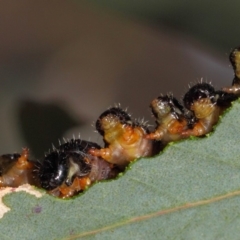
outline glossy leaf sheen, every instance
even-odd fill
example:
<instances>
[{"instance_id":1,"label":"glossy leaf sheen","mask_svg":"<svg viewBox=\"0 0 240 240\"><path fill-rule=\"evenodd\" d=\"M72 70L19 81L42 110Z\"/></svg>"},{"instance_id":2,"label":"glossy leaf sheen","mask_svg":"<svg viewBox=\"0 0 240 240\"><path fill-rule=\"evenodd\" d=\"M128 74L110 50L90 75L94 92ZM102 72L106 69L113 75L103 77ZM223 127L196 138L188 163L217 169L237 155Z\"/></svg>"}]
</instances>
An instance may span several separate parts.
<instances>
[{"instance_id":1,"label":"glossy leaf sheen","mask_svg":"<svg viewBox=\"0 0 240 240\"><path fill-rule=\"evenodd\" d=\"M3 200L11 210L0 221L0 239L111 239L239 239L240 233L240 116L240 104L238 100L230 111L223 117L219 125L211 136L199 139L191 139L172 144L162 153L157 157L141 159L131 165L127 171L116 180L98 183L89 189L85 193L70 200L62 200L46 195L39 199L24 192L8 194Z\"/></svg>"}]
</instances>

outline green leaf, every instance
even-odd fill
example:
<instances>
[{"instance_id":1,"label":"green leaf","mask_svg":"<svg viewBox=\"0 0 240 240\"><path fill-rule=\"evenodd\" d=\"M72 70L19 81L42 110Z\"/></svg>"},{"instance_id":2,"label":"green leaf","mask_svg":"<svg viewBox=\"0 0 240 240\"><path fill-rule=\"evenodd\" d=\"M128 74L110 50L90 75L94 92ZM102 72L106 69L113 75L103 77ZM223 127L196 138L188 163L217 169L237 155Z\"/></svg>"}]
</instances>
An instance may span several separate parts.
<instances>
[{"instance_id":1,"label":"green leaf","mask_svg":"<svg viewBox=\"0 0 240 240\"><path fill-rule=\"evenodd\" d=\"M41 197L37 198L25 192L17 192L4 196L4 202L11 210L6 213L0 221L0 239L110 239L239 239L240 231L240 101L236 101L232 109L223 117L213 134L204 138L191 139L172 144L166 148L163 152L154 158L141 159L132 164L124 174L115 180L97 183L82 194L70 200L63 200L54 198L45 194Z\"/></svg>"}]
</instances>

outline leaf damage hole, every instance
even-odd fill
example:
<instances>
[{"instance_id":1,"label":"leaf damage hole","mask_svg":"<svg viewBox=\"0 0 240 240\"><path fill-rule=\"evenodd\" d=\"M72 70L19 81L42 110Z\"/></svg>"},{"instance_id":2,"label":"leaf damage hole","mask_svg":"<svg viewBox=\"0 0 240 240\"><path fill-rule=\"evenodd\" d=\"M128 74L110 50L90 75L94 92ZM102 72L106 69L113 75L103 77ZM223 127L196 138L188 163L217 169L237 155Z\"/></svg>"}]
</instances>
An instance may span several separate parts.
<instances>
[{"instance_id":1,"label":"leaf damage hole","mask_svg":"<svg viewBox=\"0 0 240 240\"><path fill-rule=\"evenodd\" d=\"M38 191L32 186L28 184L24 184L16 188L8 187L1 189L0 194L0 220L4 215L4 214L11 210L11 209L4 204L3 200L2 200L5 195L10 194L14 192L18 192L23 191L35 196L35 197L39 198L43 196L43 193L42 193ZM41 208L40 206L36 206L34 210L32 210L36 213L40 213L42 209Z\"/></svg>"}]
</instances>

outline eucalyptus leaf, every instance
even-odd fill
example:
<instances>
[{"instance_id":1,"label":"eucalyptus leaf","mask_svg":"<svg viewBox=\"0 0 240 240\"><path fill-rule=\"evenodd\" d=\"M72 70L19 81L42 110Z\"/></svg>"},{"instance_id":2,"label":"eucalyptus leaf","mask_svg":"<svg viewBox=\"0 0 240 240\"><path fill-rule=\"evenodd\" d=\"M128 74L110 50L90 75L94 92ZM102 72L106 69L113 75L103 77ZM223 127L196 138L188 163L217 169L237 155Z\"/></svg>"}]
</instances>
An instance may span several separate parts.
<instances>
[{"instance_id":1,"label":"eucalyptus leaf","mask_svg":"<svg viewBox=\"0 0 240 240\"><path fill-rule=\"evenodd\" d=\"M4 196L4 202L11 210L4 215L0 222L0 239L97 239L239 239L240 231L240 101L236 101L231 109L220 119L220 123L211 135L201 138L193 138L171 144L161 153L157 156L152 158L145 158L135 161L118 179L98 183L73 199L65 200L58 199L45 194L41 197L37 198L25 192L15 192Z\"/></svg>"}]
</instances>

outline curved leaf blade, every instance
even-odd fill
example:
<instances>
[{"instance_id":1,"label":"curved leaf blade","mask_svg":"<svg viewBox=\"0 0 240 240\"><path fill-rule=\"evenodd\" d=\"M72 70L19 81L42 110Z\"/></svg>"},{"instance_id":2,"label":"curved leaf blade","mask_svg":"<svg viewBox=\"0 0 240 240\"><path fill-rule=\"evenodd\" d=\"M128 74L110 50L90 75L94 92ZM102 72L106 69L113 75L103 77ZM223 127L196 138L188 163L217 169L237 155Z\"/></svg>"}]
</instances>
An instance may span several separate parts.
<instances>
[{"instance_id":1,"label":"curved leaf blade","mask_svg":"<svg viewBox=\"0 0 240 240\"><path fill-rule=\"evenodd\" d=\"M115 180L97 183L81 195L69 200L59 200L45 194L42 198L36 198L26 193L13 193L6 196L3 201L12 209L0 220L0 239L147 239L196 239L239 239L240 229L240 207L240 150L239 146L240 140L240 101L237 101L232 109L221 119L221 123L211 136L199 139L191 139L172 144L164 150L164 152L154 158L147 158L139 160L131 165L127 171L122 176Z\"/></svg>"}]
</instances>

